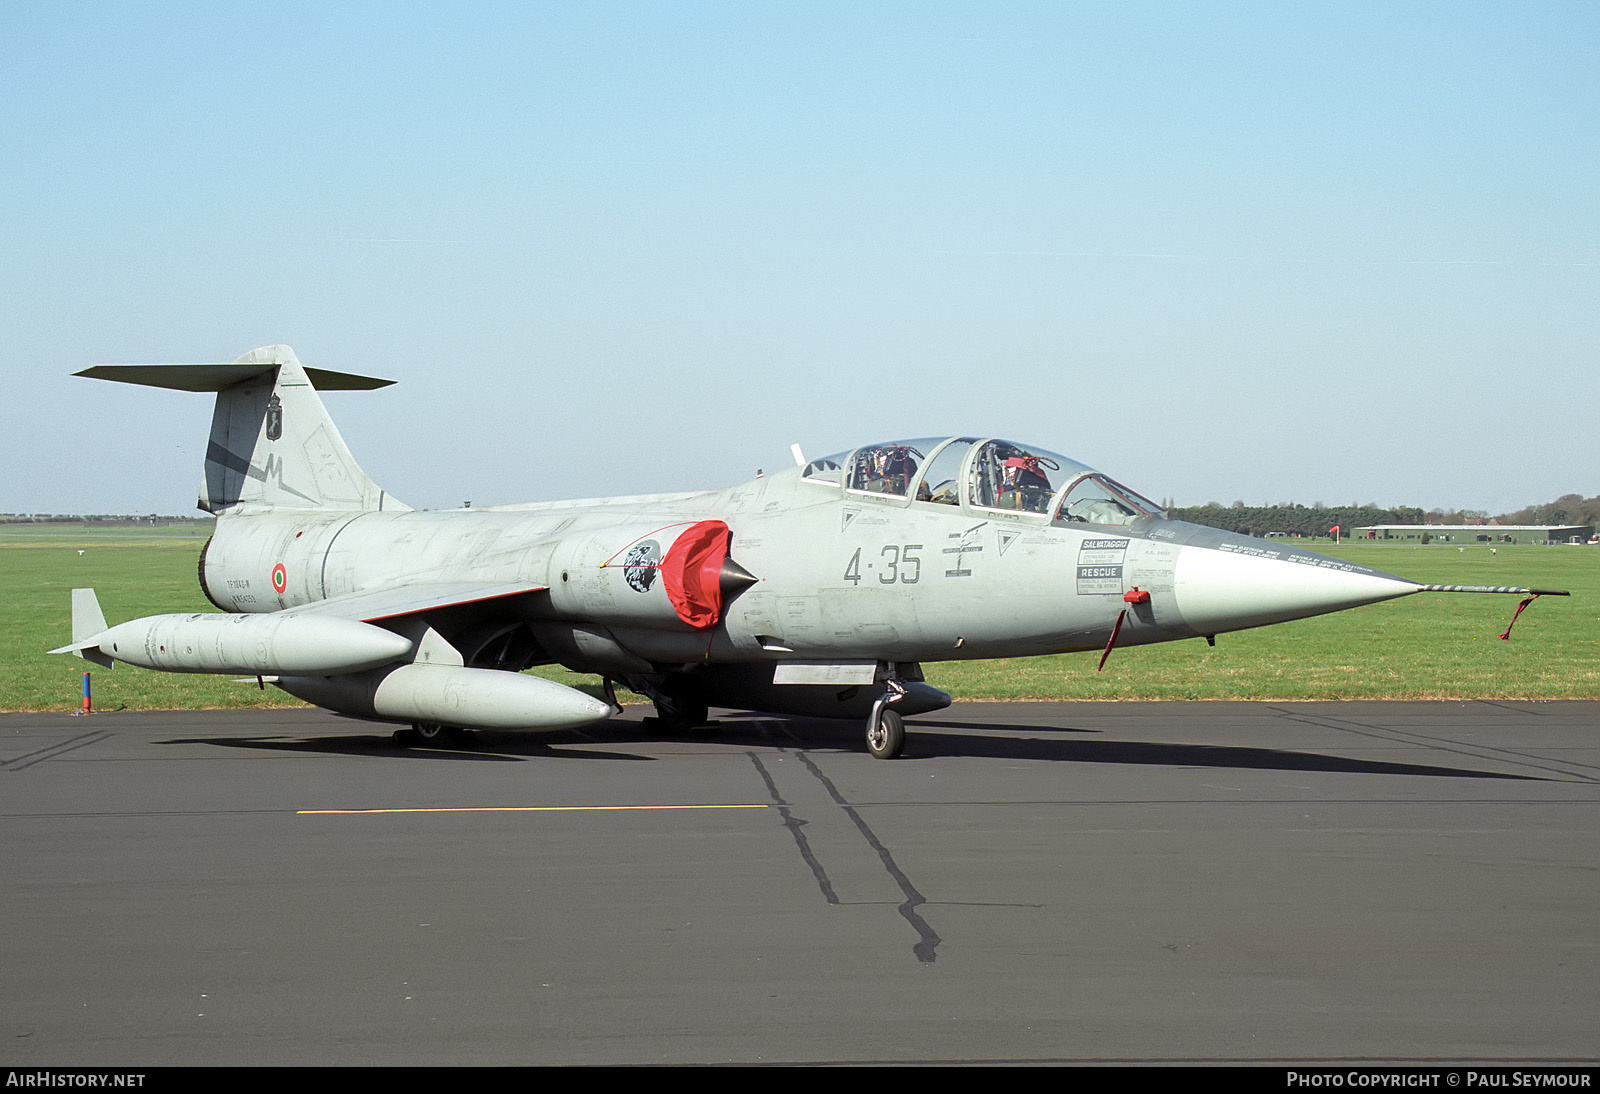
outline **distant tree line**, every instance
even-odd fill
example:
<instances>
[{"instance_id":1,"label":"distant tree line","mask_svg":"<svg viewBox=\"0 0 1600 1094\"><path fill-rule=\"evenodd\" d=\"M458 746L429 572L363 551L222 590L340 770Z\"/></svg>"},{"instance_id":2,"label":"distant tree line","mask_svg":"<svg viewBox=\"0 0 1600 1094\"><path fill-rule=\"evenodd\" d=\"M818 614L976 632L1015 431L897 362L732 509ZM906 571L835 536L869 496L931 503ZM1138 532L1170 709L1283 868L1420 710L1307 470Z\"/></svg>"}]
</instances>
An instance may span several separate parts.
<instances>
[{"instance_id":1,"label":"distant tree line","mask_svg":"<svg viewBox=\"0 0 1600 1094\"><path fill-rule=\"evenodd\" d=\"M1348 537L1356 527L1387 523L1424 523L1424 510L1414 507L1381 508L1374 505L1346 506L1301 505L1293 503L1269 506L1247 506L1241 501L1227 507L1213 501L1204 506L1172 508L1169 513L1176 519L1259 537L1274 533L1307 538L1329 536L1330 527L1339 526L1341 538Z\"/></svg>"},{"instance_id":2,"label":"distant tree line","mask_svg":"<svg viewBox=\"0 0 1600 1094\"><path fill-rule=\"evenodd\" d=\"M1584 498L1574 493L1563 495L1551 502L1530 506L1512 513L1501 515L1497 519L1504 524L1600 525L1600 496Z\"/></svg>"},{"instance_id":3,"label":"distant tree line","mask_svg":"<svg viewBox=\"0 0 1600 1094\"><path fill-rule=\"evenodd\" d=\"M1176 519L1256 536L1278 533L1305 538L1327 537L1332 526L1340 526L1342 539L1358 528L1379 524L1427 524L1458 525L1487 524L1491 519L1501 524L1562 525L1600 525L1600 495L1586 499L1571 493L1548 503L1490 517L1484 510L1424 510L1407 506L1381 508L1373 504L1329 507L1319 503L1308 506L1292 503L1268 506L1248 506L1238 500L1228 507L1214 501L1202 506L1170 508L1169 513Z\"/></svg>"}]
</instances>

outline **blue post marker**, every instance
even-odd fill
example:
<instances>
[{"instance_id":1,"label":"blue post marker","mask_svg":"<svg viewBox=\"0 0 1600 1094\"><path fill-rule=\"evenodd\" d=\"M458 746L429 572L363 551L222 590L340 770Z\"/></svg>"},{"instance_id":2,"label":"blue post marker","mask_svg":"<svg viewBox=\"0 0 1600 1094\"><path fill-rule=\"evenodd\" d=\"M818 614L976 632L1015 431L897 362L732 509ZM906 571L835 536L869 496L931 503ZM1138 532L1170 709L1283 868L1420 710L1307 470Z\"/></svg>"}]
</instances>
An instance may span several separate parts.
<instances>
[{"instance_id":1,"label":"blue post marker","mask_svg":"<svg viewBox=\"0 0 1600 1094\"><path fill-rule=\"evenodd\" d=\"M82 713L86 715L91 712L91 674L87 671L82 674Z\"/></svg>"}]
</instances>

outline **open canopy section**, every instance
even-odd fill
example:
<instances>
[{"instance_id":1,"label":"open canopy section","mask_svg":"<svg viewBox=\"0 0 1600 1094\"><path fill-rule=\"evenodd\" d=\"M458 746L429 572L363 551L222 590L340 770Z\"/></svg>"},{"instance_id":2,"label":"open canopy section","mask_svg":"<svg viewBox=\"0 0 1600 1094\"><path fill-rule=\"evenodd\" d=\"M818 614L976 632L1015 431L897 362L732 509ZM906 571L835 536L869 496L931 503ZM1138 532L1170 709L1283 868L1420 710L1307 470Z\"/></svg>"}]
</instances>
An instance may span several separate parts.
<instances>
[{"instance_id":1,"label":"open canopy section","mask_svg":"<svg viewBox=\"0 0 1600 1094\"><path fill-rule=\"evenodd\" d=\"M1035 446L1027 446L1000 439L990 439L979 445L973 454L967 476L969 502L973 508L1008 510L1042 514L1049 512L1051 500L1061 487L1079 477L1091 473L1091 468L1066 457Z\"/></svg>"}]
</instances>

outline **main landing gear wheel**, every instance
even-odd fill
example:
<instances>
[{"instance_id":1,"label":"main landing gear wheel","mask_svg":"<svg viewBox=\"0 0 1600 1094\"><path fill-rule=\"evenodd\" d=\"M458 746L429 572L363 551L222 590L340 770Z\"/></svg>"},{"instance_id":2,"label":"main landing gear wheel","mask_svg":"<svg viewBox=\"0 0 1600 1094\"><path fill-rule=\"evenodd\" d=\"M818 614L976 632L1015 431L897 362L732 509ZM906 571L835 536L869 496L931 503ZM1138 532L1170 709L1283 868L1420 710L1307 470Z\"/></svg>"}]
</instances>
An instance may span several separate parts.
<instances>
[{"instance_id":1,"label":"main landing gear wheel","mask_svg":"<svg viewBox=\"0 0 1600 1094\"><path fill-rule=\"evenodd\" d=\"M709 724L709 708L707 704L695 702L685 702L668 709L657 703L659 728L664 732L677 735L691 735L703 732Z\"/></svg>"},{"instance_id":2,"label":"main landing gear wheel","mask_svg":"<svg viewBox=\"0 0 1600 1094\"><path fill-rule=\"evenodd\" d=\"M412 724L411 729L403 729L395 732L395 740L402 745L439 748L450 747L459 748L470 747L474 740L470 731L462 728L447 726L435 723L419 723Z\"/></svg>"},{"instance_id":3,"label":"main landing gear wheel","mask_svg":"<svg viewBox=\"0 0 1600 1094\"><path fill-rule=\"evenodd\" d=\"M707 703L693 699L674 697L655 698L656 717L644 719L644 725L656 732L673 736L696 736L714 732L717 724L709 721L709 707Z\"/></svg>"},{"instance_id":4,"label":"main landing gear wheel","mask_svg":"<svg viewBox=\"0 0 1600 1094\"><path fill-rule=\"evenodd\" d=\"M869 719L866 737L868 751L873 757L883 759L893 759L899 756L903 748L905 737L904 721L902 716L893 709L885 708L878 712L876 718Z\"/></svg>"}]
</instances>

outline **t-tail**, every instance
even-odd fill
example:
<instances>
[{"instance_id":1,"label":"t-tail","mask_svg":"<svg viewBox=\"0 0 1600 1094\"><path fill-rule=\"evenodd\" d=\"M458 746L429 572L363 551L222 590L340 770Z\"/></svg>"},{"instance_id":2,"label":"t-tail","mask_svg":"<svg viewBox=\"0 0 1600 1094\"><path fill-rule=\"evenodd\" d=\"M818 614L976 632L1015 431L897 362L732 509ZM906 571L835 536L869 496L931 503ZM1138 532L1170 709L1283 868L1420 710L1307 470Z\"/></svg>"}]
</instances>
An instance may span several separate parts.
<instances>
[{"instance_id":1,"label":"t-tail","mask_svg":"<svg viewBox=\"0 0 1600 1094\"><path fill-rule=\"evenodd\" d=\"M393 384L390 380L302 367L291 348L277 345L256 349L227 364L95 365L76 375L155 387L217 394L198 505L201 509L218 515L286 509L403 511L411 508L385 493L357 464L317 395L318 390L370 390Z\"/></svg>"}]
</instances>

